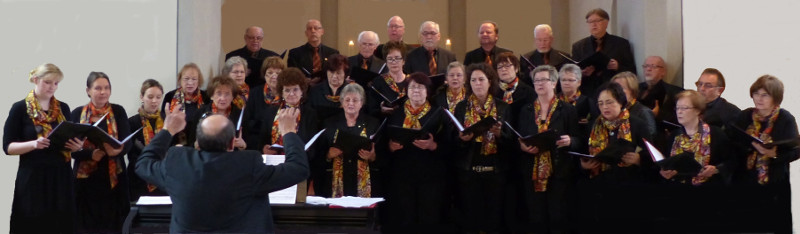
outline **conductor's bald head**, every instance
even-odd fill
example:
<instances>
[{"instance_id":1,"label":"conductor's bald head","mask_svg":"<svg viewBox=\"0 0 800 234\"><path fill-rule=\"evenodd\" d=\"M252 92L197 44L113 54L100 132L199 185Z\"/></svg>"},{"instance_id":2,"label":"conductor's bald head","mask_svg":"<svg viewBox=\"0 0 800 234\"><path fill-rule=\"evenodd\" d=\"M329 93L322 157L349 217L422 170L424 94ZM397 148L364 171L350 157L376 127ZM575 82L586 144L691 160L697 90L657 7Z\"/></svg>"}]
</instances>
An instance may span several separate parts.
<instances>
[{"instance_id":1,"label":"conductor's bald head","mask_svg":"<svg viewBox=\"0 0 800 234\"><path fill-rule=\"evenodd\" d=\"M231 150L232 148L235 131L233 125L229 119L222 115L214 114L202 120L200 124L197 127L197 142L198 146L201 150L215 152L222 152Z\"/></svg>"}]
</instances>

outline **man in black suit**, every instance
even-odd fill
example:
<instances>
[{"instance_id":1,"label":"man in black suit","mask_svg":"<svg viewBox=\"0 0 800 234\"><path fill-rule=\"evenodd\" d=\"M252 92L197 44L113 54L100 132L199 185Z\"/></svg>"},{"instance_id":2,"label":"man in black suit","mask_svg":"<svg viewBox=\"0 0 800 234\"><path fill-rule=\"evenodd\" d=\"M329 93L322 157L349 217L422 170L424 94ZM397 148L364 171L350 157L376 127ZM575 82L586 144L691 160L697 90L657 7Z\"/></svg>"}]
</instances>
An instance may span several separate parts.
<instances>
[{"instance_id":1,"label":"man in black suit","mask_svg":"<svg viewBox=\"0 0 800 234\"><path fill-rule=\"evenodd\" d=\"M362 31L358 37L358 43L359 53L356 55L348 57L348 64L351 69L357 67L377 73L383 73L388 72L388 68L385 68L385 61L373 55L379 42L379 37L374 31Z\"/></svg>"},{"instance_id":2,"label":"man in black suit","mask_svg":"<svg viewBox=\"0 0 800 234\"><path fill-rule=\"evenodd\" d=\"M399 16L392 16L387 23L387 33L389 37L389 41L386 43L394 41L402 43L406 48L406 52L409 52L417 47L403 42L403 38L405 33L405 27L403 19ZM374 53L377 57L385 60L385 57L388 52L385 49L385 44L379 44ZM407 54L402 55L405 57Z\"/></svg>"},{"instance_id":3,"label":"man in black suit","mask_svg":"<svg viewBox=\"0 0 800 234\"><path fill-rule=\"evenodd\" d=\"M664 120L673 123L677 123L677 118L675 110L676 101L675 96L685 89L662 81L666 74L666 65L663 59L659 56L651 56L647 58L642 66L644 70L645 81L639 84L640 93L638 100L644 105L652 109L656 119L660 121Z\"/></svg>"},{"instance_id":4,"label":"man in black suit","mask_svg":"<svg viewBox=\"0 0 800 234\"><path fill-rule=\"evenodd\" d=\"M310 84L313 85L319 83L321 79L317 72L323 71L323 66L328 57L333 54L339 54L338 50L329 47L322 44L321 38L325 32L319 20L312 19L307 22L306 27L305 34L307 38L307 43L298 47L294 48L289 51L289 57L287 63L287 67L296 67L305 73L311 80Z\"/></svg>"},{"instance_id":5,"label":"man in black suit","mask_svg":"<svg viewBox=\"0 0 800 234\"><path fill-rule=\"evenodd\" d=\"M546 24L539 24L534 29L534 43L537 49L524 54L520 58L520 64L521 76L524 82L525 82L533 87L531 77L529 73L537 66L542 65L549 65L561 70L561 66L569 61L564 57L570 57L569 53L552 48L553 35L552 28ZM560 85L557 85L557 91L560 91Z\"/></svg>"},{"instance_id":6,"label":"man in black suit","mask_svg":"<svg viewBox=\"0 0 800 234\"><path fill-rule=\"evenodd\" d=\"M246 45L242 48L227 53L225 58L226 60L232 57L237 56L244 58L247 61L248 67L247 75L244 82L250 87L255 87L259 85L263 85L265 81L264 77L261 77L260 70L263 62L267 57L274 56L279 56L278 54L272 51L261 48L263 39L263 29L256 26L247 27L244 38Z\"/></svg>"},{"instance_id":7,"label":"man in black suit","mask_svg":"<svg viewBox=\"0 0 800 234\"><path fill-rule=\"evenodd\" d=\"M499 38L499 29L496 23L491 21L486 21L480 25L478 32L479 41L481 46L478 48L467 53L463 63L465 67L473 63L477 63L484 62L490 65L494 62L498 54L505 52L513 52L509 50L495 46Z\"/></svg>"},{"instance_id":8,"label":"man in black suit","mask_svg":"<svg viewBox=\"0 0 800 234\"><path fill-rule=\"evenodd\" d=\"M718 126L723 128L737 117L741 111L741 109L720 96L725 91L725 81L724 77L720 71L714 68L706 68L696 82L697 90L705 99L707 103L707 105L702 117L703 121L710 125Z\"/></svg>"},{"instance_id":9,"label":"man in black suit","mask_svg":"<svg viewBox=\"0 0 800 234\"><path fill-rule=\"evenodd\" d=\"M404 67L404 70L406 74L417 72L421 72L427 75L435 75L447 73L447 65L456 60L455 55L451 52L438 46L440 39L439 25L432 21L425 21L420 27L420 41L422 42L422 46L415 49L408 53Z\"/></svg>"},{"instance_id":10,"label":"man in black suit","mask_svg":"<svg viewBox=\"0 0 800 234\"><path fill-rule=\"evenodd\" d=\"M624 71L628 71L637 74L633 55L630 44L627 40L621 37L613 35L607 33L607 28L609 21L609 16L607 12L602 9L598 8L588 12L585 17L590 30L591 35L572 44L572 53L574 61L581 61L591 56L597 52L601 52L610 58L609 62L603 65L585 67L582 72L583 76L581 89L582 93L591 97L595 96L597 88L602 84L609 81L615 74Z\"/></svg>"},{"instance_id":11,"label":"man in black suit","mask_svg":"<svg viewBox=\"0 0 800 234\"><path fill-rule=\"evenodd\" d=\"M256 151L233 151L233 143L235 132L232 122L222 115L212 115L204 119L197 127L197 138L199 150L191 147L168 147L172 137L186 126L185 115L175 107L176 111L169 114L164 123L164 129L155 135L149 145L145 147L136 165L136 173L147 182L155 185L169 194L173 204L170 233L206 232L235 233L274 233L268 193L299 183L310 175L307 159L302 140L296 133L296 120L300 111L294 108L285 109L279 112L279 130L283 136L286 155L285 163L275 166L265 165L260 153Z\"/></svg>"}]
</instances>

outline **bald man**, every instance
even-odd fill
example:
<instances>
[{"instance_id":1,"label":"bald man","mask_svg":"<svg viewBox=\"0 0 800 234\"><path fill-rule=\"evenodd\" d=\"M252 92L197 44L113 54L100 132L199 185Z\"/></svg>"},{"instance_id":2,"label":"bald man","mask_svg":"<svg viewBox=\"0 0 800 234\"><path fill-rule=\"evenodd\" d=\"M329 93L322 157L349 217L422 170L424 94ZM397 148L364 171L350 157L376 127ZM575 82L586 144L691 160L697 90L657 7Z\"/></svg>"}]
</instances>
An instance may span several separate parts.
<instances>
[{"instance_id":1,"label":"bald man","mask_svg":"<svg viewBox=\"0 0 800 234\"><path fill-rule=\"evenodd\" d=\"M377 47L380 41L378 34L372 31L362 31L358 36L357 44L359 52L357 55L348 57L348 63L351 70L356 67L360 67L367 70L377 73L384 73L388 72L388 67L385 67L386 62L382 59L374 55Z\"/></svg>"},{"instance_id":2,"label":"bald man","mask_svg":"<svg viewBox=\"0 0 800 234\"><path fill-rule=\"evenodd\" d=\"M544 65L549 65L561 70L561 66L567 62L566 57L572 57L569 53L552 48L552 43L554 39L551 26L544 24L536 25L533 31L535 50L531 51L520 56L520 71L522 80L533 87L532 81L529 73L537 66ZM560 91L560 85L556 87Z\"/></svg>"},{"instance_id":3,"label":"bald man","mask_svg":"<svg viewBox=\"0 0 800 234\"><path fill-rule=\"evenodd\" d=\"M298 47L294 48L289 51L289 57L287 63L287 67L296 67L305 73L310 80L311 85L317 84L321 81L321 77L316 75L311 75L323 70L323 67L328 57L333 54L339 54L339 51L335 49L322 44L322 37L325 31L320 21L315 19L312 19L306 22L305 35L307 39L307 43Z\"/></svg>"},{"instance_id":4,"label":"bald man","mask_svg":"<svg viewBox=\"0 0 800 234\"><path fill-rule=\"evenodd\" d=\"M656 120L665 120L673 123L677 123L677 118L675 110L676 101L673 97L685 89L662 81L666 74L666 64L661 56L648 56L642 66L644 70L645 81L639 84L640 93L638 99L642 104L652 109L656 117Z\"/></svg>"},{"instance_id":5,"label":"bald man","mask_svg":"<svg viewBox=\"0 0 800 234\"><path fill-rule=\"evenodd\" d=\"M498 54L506 52L511 52L513 51L503 48L497 47L497 42L499 39L499 28L496 22L486 21L479 26L478 33L477 35L480 43L480 47L467 53L465 56L463 64L467 66L473 63L485 62L488 64L493 64Z\"/></svg>"},{"instance_id":6,"label":"bald man","mask_svg":"<svg viewBox=\"0 0 800 234\"><path fill-rule=\"evenodd\" d=\"M391 16L387 24L387 33L389 37L389 42L399 42L406 46L406 52L409 52L417 47L403 42L403 38L405 33L405 25L403 19L399 16ZM385 44L380 44L376 49L374 53L376 57L380 58L385 60L385 56L387 52L384 49Z\"/></svg>"},{"instance_id":7,"label":"bald man","mask_svg":"<svg viewBox=\"0 0 800 234\"><path fill-rule=\"evenodd\" d=\"M168 114L164 122L164 126L144 149L136 165L136 173L147 182L155 185L169 194L172 202L171 233L274 233L268 193L294 185L304 180L310 175L304 144L296 132L296 120L300 111L293 107L282 110L278 113L279 124L278 128L283 137L286 156L285 162L277 166L265 165L260 152L247 150L243 151L233 151L233 143L235 132L233 123L223 115L212 115L204 119L197 127L198 149L190 147L169 147L172 136L182 130L186 125L184 113L175 108L176 111Z\"/></svg>"},{"instance_id":8,"label":"bald man","mask_svg":"<svg viewBox=\"0 0 800 234\"><path fill-rule=\"evenodd\" d=\"M237 56L247 59L248 69L245 82L250 87L255 87L259 85L263 85L265 83L265 79L261 75L259 71L263 62L267 57L274 56L280 56L271 50L263 49L262 44L264 38L263 29L256 26L251 26L246 29L244 36L244 40L246 44L244 47L227 53L225 58L226 60L232 57Z\"/></svg>"}]
</instances>

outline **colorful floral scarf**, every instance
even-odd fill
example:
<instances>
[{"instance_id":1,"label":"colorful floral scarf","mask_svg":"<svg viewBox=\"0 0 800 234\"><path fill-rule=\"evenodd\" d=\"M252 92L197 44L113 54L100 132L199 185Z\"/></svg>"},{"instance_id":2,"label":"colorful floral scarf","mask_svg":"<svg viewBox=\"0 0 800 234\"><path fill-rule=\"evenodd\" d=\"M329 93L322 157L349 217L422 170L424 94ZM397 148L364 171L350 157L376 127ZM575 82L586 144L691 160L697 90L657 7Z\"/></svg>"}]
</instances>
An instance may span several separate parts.
<instances>
[{"instance_id":1,"label":"colorful floral scarf","mask_svg":"<svg viewBox=\"0 0 800 234\"><path fill-rule=\"evenodd\" d=\"M517 76L514 80L509 83L500 82L500 87L503 91L504 92L503 97L503 101L509 104L511 104L514 102L513 98L513 94L519 84L519 79Z\"/></svg>"},{"instance_id":2,"label":"colorful floral scarf","mask_svg":"<svg viewBox=\"0 0 800 234\"><path fill-rule=\"evenodd\" d=\"M545 192L547 188L547 182L552 173L552 164L551 160L552 155L552 151L539 151L539 154L535 155L533 168L532 179L534 182L534 192ZM538 133L544 132L548 130L550 125L552 116L558 106L557 98L553 98L548 105L550 106L545 122L539 121L539 116L541 116L542 107L538 99L534 102L535 121L538 128Z\"/></svg>"},{"instance_id":3,"label":"colorful floral scarf","mask_svg":"<svg viewBox=\"0 0 800 234\"><path fill-rule=\"evenodd\" d=\"M711 153L711 131L709 125L701 121L700 120L698 131L691 136L685 133L685 132L675 137L674 142L671 149L670 156L674 156L686 152L694 152L694 159L702 166L709 165ZM708 178L701 178L694 176L691 181L693 185L697 186L707 181Z\"/></svg>"},{"instance_id":4,"label":"colorful floral scarf","mask_svg":"<svg viewBox=\"0 0 800 234\"><path fill-rule=\"evenodd\" d=\"M574 106L576 105L577 101L581 95L581 93L579 89L574 95L568 97L563 94L559 95L559 99Z\"/></svg>"},{"instance_id":5,"label":"colorful floral scarf","mask_svg":"<svg viewBox=\"0 0 800 234\"><path fill-rule=\"evenodd\" d=\"M612 121L607 120L602 115L598 117L590 134L589 143L589 153L592 155L596 155L608 146L610 133L615 130L617 139L622 139L633 142L632 141L630 126L630 114L627 109L623 109L616 120ZM604 163L601 166L601 171L605 171L610 166ZM593 175L597 175L599 171L597 172L593 172Z\"/></svg>"},{"instance_id":6,"label":"colorful floral scarf","mask_svg":"<svg viewBox=\"0 0 800 234\"><path fill-rule=\"evenodd\" d=\"M138 111L143 128L142 127L142 132L144 140L144 145L148 145L149 143L155 135L157 133L163 128L163 119L160 114L160 111L156 111L156 113L150 114L146 113L143 107L140 107ZM157 188L154 184L147 183L148 192L153 192ZM150 120L155 120L155 127L151 126Z\"/></svg>"},{"instance_id":7,"label":"colorful floral scarf","mask_svg":"<svg viewBox=\"0 0 800 234\"><path fill-rule=\"evenodd\" d=\"M448 106L448 110L452 113L453 113L455 112L455 108L459 102L460 102L465 99L465 94L466 92L464 87L461 87L460 92L458 93L454 93L452 92L448 89L446 92L446 97Z\"/></svg>"},{"instance_id":8,"label":"colorful floral scarf","mask_svg":"<svg viewBox=\"0 0 800 234\"><path fill-rule=\"evenodd\" d=\"M394 79L390 74L387 74L383 76L385 82L390 88L392 90L396 93L398 94L398 98L404 97L406 94L405 90L400 88L397 83Z\"/></svg>"},{"instance_id":9,"label":"colorful floral scarf","mask_svg":"<svg viewBox=\"0 0 800 234\"><path fill-rule=\"evenodd\" d=\"M186 95L183 91L181 87L178 88L173 96L172 100L170 102L170 112L174 110L175 107L179 104L185 107L188 103L189 104L197 103L198 109L204 105L204 101L202 96L202 92L198 88L193 95Z\"/></svg>"},{"instance_id":10,"label":"colorful floral scarf","mask_svg":"<svg viewBox=\"0 0 800 234\"><path fill-rule=\"evenodd\" d=\"M415 110L411 104L411 100L406 100L405 104L404 109L405 116L402 128L415 129L419 129L422 127L420 122L420 118L424 116L428 113L431 108L430 104L426 101L422 106Z\"/></svg>"},{"instance_id":11,"label":"colorful floral scarf","mask_svg":"<svg viewBox=\"0 0 800 234\"><path fill-rule=\"evenodd\" d=\"M80 117L80 123L91 124L95 124L90 120L93 118L97 118L101 117L107 113L105 119L107 126L107 133L114 138L119 139L116 120L110 103L107 103L104 108L99 109L94 106L92 102L90 102L83 107ZM118 166L117 160L121 157L112 157L108 156L108 171L111 187L114 188L118 183L118 174L122 173L123 168ZM88 178L91 173L97 169L97 164L98 162L91 159L81 161L76 177L80 179ZM103 147L101 146L94 146L90 141L85 141L84 146L85 149L95 149Z\"/></svg>"},{"instance_id":12,"label":"colorful floral scarf","mask_svg":"<svg viewBox=\"0 0 800 234\"><path fill-rule=\"evenodd\" d=\"M469 96L467 110L465 115L464 126L465 128L477 123L484 118L489 117L497 118L497 107L491 94L487 95L487 100L483 103L480 102L475 94ZM484 135L474 137L474 142L482 142L481 155L489 155L497 153L497 146L495 141L495 137L491 131L487 131Z\"/></svg>"},{"instance_id":13,"label":"colorful floral scarf","mask_svg":"<svg viewBox=\"0 0 800 234\"><path fill-rule=\"evenodd\" d=\"M369 164L367 161L359 159L357 162L357 191L358 197L371 197L371 176L369 170ZM344 196L343 165L344 161L343 155L333 159L333 166L332 171L333 175L332 186L332 197L336 198ZM366 128L362 128L360 136L367 137ZM333 139L335 143L340 130L337 129Z\"/></svg>"},{"instance_id":14,"label":"colorful floral scarf","mask_svg":"<svg viewBox=\"0 0 800 234\"><path fill-rule=\"evenodd\" d=\"M774 124L779 114L780 107L776 106L770 114L766 116L762 116L758 114L758 111L754 110L752 114L752 124L747 127L746 132L752 136L760 139L766 143L772 142L772 136L770 135L774 129ZM769 175L768 177L770 159L769 157L755 150L747 156L747 169L749 170L756 169L759 184L764 185L769 182ZM766 119L767 121L767 125L764 129L761 122Z\"/></svg>"},{"instance_id":15,"label":"colorful floral scarf","mask_svg":"<svg viewBox=\"0 0 800 234\"><path fill-rule=\"evenodd\" d=\"M274 92L277 92L270 89L268 84L265 84L263 89L264 99L265 103L269 105L281 103L280 102L281 99L279 95L273 95Z\"/></svg>"},{"instance_id":16,"label":"colorful floral scarf","mask_svg":"<svg viewBox=\"0 0 800 234\"><path fill-rule=\"evenodd\" d=\"M248 85L247 84L243 84L239 86L240 93L234 98L233 103L236 107L240 109L244 108L245 105L249 97L249 93L250 89Z\"/></svg>"},{"instance_id":17,"label":"colorful floral scarf","mask_svg":"<svg viewBox=\"0 0 800 234\"><path fill-rule=\"evenodd\" d=\"M283 139L281 133L280 135L279 126L279 116L276 111L275 116L273 120L271 131L271 137L272 141L271 144L274 144L283 145ZM300 107L298 106L300 105L294 106L288 105L284 101L279 109L279 110L291 107L296 108ZM299 129L299 125L301 117L302 112L297 115L296 121L297 125L296 124L295 130Z\"/></svg>"},{"instance_id":18,"label":"colorful floral scarf","mask_svg":"<svg viewBox=\"0 0 800 234\"><path fill-rule=\"evenodd\" d=\"M31 119L35 127L41 127L41 131L37 131L37 137L47 137L53 129L52 123L60 123L66 120L61 111L60 102L55 97L51 97L50 104L50 112L44 111L39 104L38 98L35 96L34 89L28 93L25 99L26 107L26 112ZM71 159L71 155L69 149L65 149L61 151L61 153L65 160L65 162L69 162Z\"/></svg>"}]
</instances>

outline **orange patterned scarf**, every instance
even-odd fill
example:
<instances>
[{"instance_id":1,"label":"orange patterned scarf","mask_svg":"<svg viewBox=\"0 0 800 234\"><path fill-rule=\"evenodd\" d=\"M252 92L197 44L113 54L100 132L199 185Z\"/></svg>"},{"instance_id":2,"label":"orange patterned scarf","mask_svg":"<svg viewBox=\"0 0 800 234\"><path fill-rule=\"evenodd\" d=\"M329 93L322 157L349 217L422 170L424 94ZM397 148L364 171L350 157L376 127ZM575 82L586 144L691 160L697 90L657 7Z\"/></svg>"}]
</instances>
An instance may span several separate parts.
<instances>
[{"instance_id":1,"label":"orange patterned scarf","mask_svg":"<svg viewBox=\"0 0 800 234\"><path fill-rule=\"evenodd\" d=\"M396 98L401 98L405 96L406 94L405 90L400 88L390 74L387 74L383 76L385 82L394 92L398 94L398 97ZM408 75L405 76L408 77Z\"/></svg>"},{"instance_id":2,"label":"orange patterned scarf","mask_svg":"<svg viewBox=\"0 0 800 234\"><path fill-rule=\"evenodd\" d=\"M574 106L576 105L578 99L581 95L581 93L579 89L574 95L568 97L563 94L559 95L559 99Z\"/></svg>"},{"instance_id":3,"label":"orange patterned scarf","mask_svg":"<svg viewBox=\"0 0 800 234\"><path fill-rule=\"evenodd\" d=\"M279 116L276 111L275 116L273 120L271 131L271 137L272 141L271 144L274 144L283 145L283 139L281 133L280 135L279 126ZM284 109L289 107L298 108L299 106L300 105L294 106L289 105L284 102L279 109L279 110ZM297 117L296 120L297 125L296 126L295 130L299 129L300 121L302 112L300 112Z\"/></svg>"},{"instance_id":4,"label":"orange patterned scarf","mask_svg":"<svg viewBox=\"0 0 800 234\"><path fill-rule=\"evenodd\" d=\"M245 104L249 97L249 93L250 89L248 85L246 84L241 84L243 85L239 86L240 91L239 95L238 95L234 98L233 103L236 107L240 109L244 108Z\"/></svg>"},{"instance_id":5,"label":"orange patterned scarf","mask_svg":"<svg viewBox=\"0 0 800 234\"><path fill-rule=\"evenodd\" d=\"M465 99L465 94L466 92L464 87L461 87L459 93L454 93L449 90L449 88L446 92L446 97L448 106L448 110L452 113L456 112L455 111L455 108L459 102L460 102Z\"/></svg>"},{"instance_id":6,"label":"orange patterned scarf","mask_svg":"<svg viewBox=\"0 0 800 234\"><path fill-rule=\"evenodd\" d=\"M686 152L694 152L694 158L702 167L709 165L711 153L711 131L709 125L701 121L699 122L699 130L691 136L687 135L685 132L675 137L674 142L671 149L670 156L674 156ZM697 186L707 181L708 178L701 178L694 176L691 181L693 185Z\"/></svg>"},{"instance_id":7,"label":"orange patterned scarf","mask_svg":"<svg viewBox=\"0 0 800 234\"><path fill-rule=\"evenodd\" d=\"M155 135L157 133L163 128L163 119L160 114L160 111L156 111L156 113L150 114L146 113L143 107L140 107L138 111L143 128L142 127L142 132L144 140L144 145L148 145L149 143ZM148 192L153 192L157 187L157 186L147 183ZM150 124L150 120L155 120L156 122L155 128Z\"/></svg>"},{"instance_id":8,"label":"orange patterned scarf","mask_svg":"<svg viewBox=\"0 0 800 234\"><path fill-rule=\"evenodd\" d=\"M66 120L61 111L60 107L60 103L55 97L51 97L50 104L50 109L49 113L43 110L39 104L38 98L35 96L34 89L28 93L25 99L26 107L26 112L31 119L35 127L41 127L41 131L37 131L37 137L47 137L53 129L52 123L60 123ZM71 160L71 155L68 149L61 150L61 153L67 163Z\"/></svg>"},{"instance_id":9,"label":"orange patterned scarf","mask_svg":"<svg viewBox=\"0 0 800 234\"><path fill-rule=\"evenodd\" d=\"M509 104L511 104L514 102L513 98L513 94L519 84L519 78L515 76L515 79L509 83L500 82L500 87L503 91L504 92L503 97L503 101Z\"/></svg>"},{"instance_id":10,"label":"orange patterned scarf","mask_svg":"<svg viewBox=\"0 0 800 234\"><path fill-rule=\"evenodd\" d=\"M551 160L552 155L552 151L539 151L539 153L535 156L533 168L532 179L534 182L534 190L537 192L545 192L547 188L547 182L552 173L552 164ZM542 107L538 99L534 102L535 117L534 121L536 122L538 129L538 133L540 133L548 130L550 125L552 116L556 109L558 103L557 98L553 98L548 105L550 106L545 122L539 121L539 116L541 116Z\"/></svg>"},{"instance_id":11,"label":"orange patterned scarf","mask_svg":"<svg viewBox=\"0 0 800 234\"><path fill-rule=\"evenodd\" d=\"M270 89L268 84L265 84L263 89L264 99L265 103L269 105L273 104L277 104L281 101L280 96L276 95L273 95L274 92Z\"/></svg>"},{"instance_id":12,"label":"orange patterned scarf","mask_svg":"<svg viewBox=\"0 0 800 234\"><path fill-rule=\"evenodd\" d=\"M779 114L780 107L776 106L770 114L766 116L759 115L757 110L753 110L752 117L752 124L747 127L746 132L752 136L760 139L766 143L769 143L773 141L771 134L773 130L774 124ZM759 184L764 185L769 182L769 175L768 177L770 159L768 156L761 154L756 150L755 150L747 156L747 170L751 170L756 169ZM767 121L767 127L763 129L761 122L766 119Z\"/></svg>"},{"instance_id":13,"label":"orange patterned scarf","mask_svg":"<svg viewBox=\"0 0 800 234\"><path fill-rule=\"evenodd\" d=\"M92 102L91 102L83 107L80 118L80 123L91 124L95 123L90 120L93 118L97 118L101 117L107 113L108 114L105 118L107 126L107 133L114 138L119 139L117 125L113 111L110 103L107 103L105 107L101 109L95 107ZM108 157L108 171L111 187L114 188L118 183L117 175L123 172L123 168L117 166L118 157L105 156ZM81 162L76 177L80 179L88 178L91 173L97 169L97 161L90 159ZM91 149L101 148L103 146L94 146L90 141L85 141L84 148Z\"/></svg>"},{"instance_id":14,"label":"orange patterned scarf","mask_svg":"<svg viewBox=\"0 0 800 234\"><path fill-rule=\"evenodd\" d=\"M464 127L466 128L477 123L484 118L489 117L497 118L497 108L495 104L494 99L491 94L487 95L487 100L481 104L477 97L473 94L467 99L468 105L465 117ZM488 131L483 135L474 137L474 142L482 142L481 155L489 155L497 153L497 147L494 134L490 131Z\"/></svg>"},{"instance_id":15,"label":"orange patterned scarf","mask_svg":"<svg viewBox=\"0 0 800 234\"><path fill-rule=\"evenodd\" d=\"M369 170L369 163L363 160L359 159L357 161L357 189L358 197L371 197L371 176ZM344 196L343 173L343 156L340 156L333 159L333 166L332 197L336 198ZM362 128L360 136L367 137L366 128ZM334 136L334 141L335 143L340 130L337 129Z\"/></svg>"},{"instance_id":16,"label":"orange patterned scarf","mask_svg":"<svg viewBox=\"0 0 800 234\"><path fill-rule=\"evenodd\" d=\"M426 115L429 111L431 107L427 101L421 106L416 110L411 104L411 100L406 100L405 104L404 109L405 116L402 128L415 129L419 129L422 127L420 122L420 118Z\"/></svg>"},{"instance_id":17,"label":"orange patterned scarf","mask_svg":"<svg viewBox=\"0 0 800 234\"><path fill-rule=\"evenodd\" d=\"M212 109L212 114L221 114L218 109L215 103L213 101L211 105ZM232 110L232 107L229 106L225 113L223 115L227 117L229 117Z\"/></svg>"},{"instance_id":18,"label":"orange patterned scarf","mask_svg":"<svg viewBox=\"0 0 800 234\"><path fill-rule=\"evenodd\" d=\"M592 155L596 155L608 146L609 140L609 135L612 131L616 131L616 135L618 139L622 139L633 142L632 141L630 126L630 115L628 109L623 109L616 120L612 121L606 120L602 115L598 117L590 134L589 143L589 153ZM610 166L604 163L601 166L601 171L605 171ZM596 175L600 172L592 172L592 175Z\"/></svg>"},{"instance_id":19,"label":"orange patterned scarf","mask_svg":"<svg viewBox=\"0 0 800 234\"><path fill-rule=\"evenodd\" d=\"M175 107L179 104L185 107L188 103L189 104L197 103L198 109L202 108L204 103L203 99L202 94L198 88L194 94L188 95L184 93L181 87L178 88L173 96L172 100L170 102L170 112L174 110Z\"/></svg>"}]
</instances>

